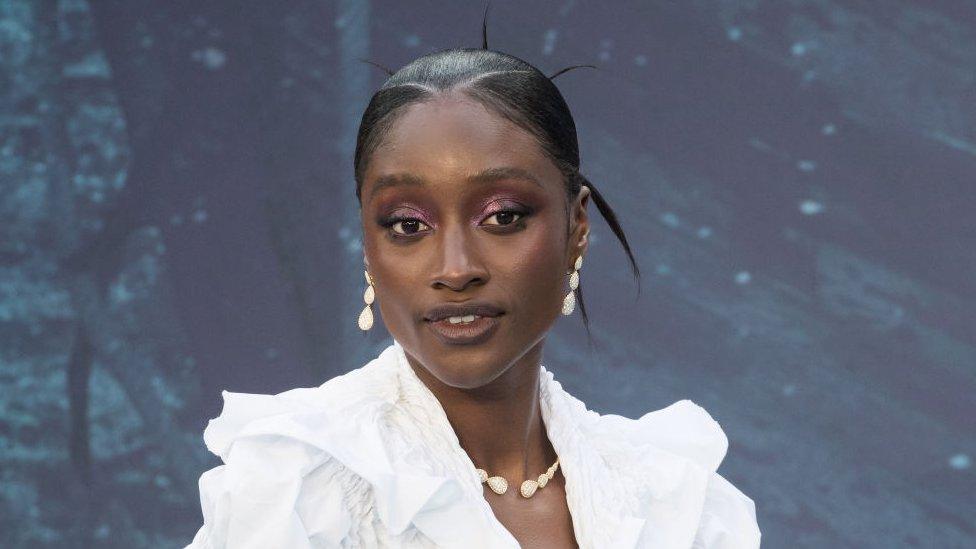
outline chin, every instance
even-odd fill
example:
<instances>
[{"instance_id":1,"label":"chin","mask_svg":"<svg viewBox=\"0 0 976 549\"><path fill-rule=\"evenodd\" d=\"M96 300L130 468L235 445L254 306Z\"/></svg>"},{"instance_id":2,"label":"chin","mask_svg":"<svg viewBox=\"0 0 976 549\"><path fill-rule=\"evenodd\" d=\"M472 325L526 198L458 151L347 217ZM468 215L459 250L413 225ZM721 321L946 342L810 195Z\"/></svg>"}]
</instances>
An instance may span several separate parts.
<instances>
[{"instance_id":1,"label":"chin","mask_svg":"<svg viewBox=\"0 0 976 549\"><path fill-rule=\"evenodd\" d=\"M489 384L506 370L510 363L502 358L499 345L485 344L470 346L457 346L445 345L438 341L429 341L427 345L427 360L420 360L422 366L443 384L459 389L473 389Z\"/></svg>"},{"instance_id":2,"label":"chin","mask_svg":"<svg viewBox=\"0 0 976 549\"><path fill-rule=\"evenodd\" d=\"M504 368L471 367L470 363L467 365L444 365L436 372L430 372L446 385L450 386L457 389L475 389L487 385L504 372Z\"/></svg>"},{"instance_id":3,"label":"chin","mask_svg":"<svg viewBox=\"0 0 976 549\"><path fill-rule=\"evenodd\" d=\"M431 361L428 371L441 382L457 389L475 389L489 384L504 372L506 364L497 364L498 357L488 349L481 349L474 351L451 353L446 354L435 351L440 359Z\"/></svg>"}]
</instances>

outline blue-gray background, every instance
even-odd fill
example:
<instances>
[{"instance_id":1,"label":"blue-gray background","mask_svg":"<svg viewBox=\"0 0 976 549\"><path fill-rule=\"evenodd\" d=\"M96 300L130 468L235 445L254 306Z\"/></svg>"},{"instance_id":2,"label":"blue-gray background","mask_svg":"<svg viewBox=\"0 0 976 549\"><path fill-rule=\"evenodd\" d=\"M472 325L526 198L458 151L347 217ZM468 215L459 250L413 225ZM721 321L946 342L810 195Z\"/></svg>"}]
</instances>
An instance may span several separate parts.
<instances>
[{"instance_id":1,"label":"blue-gray background","mask_svg":"<svg viewBox=\"0 0 976 549\"><path fill-rule=\"evenodd\" d=\"M603 223L597 224L583 278L596 346L590 350L577 315L559 321L548 342L545 359L567 388L597 410L635 416L687 397L703 405L724 427L732 443L720 471L756 501L765 548L972 547L976 530L976 396L976 5L971 1L852 0L536 1L495 0L489 19L490 46L525 58L548 73L578 62L598 64L555 79L576 115L584 170L618 211L645 277L639 300L622 252ZM480 45L482 1L374 1L1 0L0 25L0 545L7 547L183 547L201 523L196 480L218 461L203 448L201 429L220 411L220 389L265 393L314 384L360 365L390 342L380 323L365 339L354 326L364 282L350 156L359 115L384 75L359 57L397 68L420 54L447 47Z\"/></svg>"}]
</instances>

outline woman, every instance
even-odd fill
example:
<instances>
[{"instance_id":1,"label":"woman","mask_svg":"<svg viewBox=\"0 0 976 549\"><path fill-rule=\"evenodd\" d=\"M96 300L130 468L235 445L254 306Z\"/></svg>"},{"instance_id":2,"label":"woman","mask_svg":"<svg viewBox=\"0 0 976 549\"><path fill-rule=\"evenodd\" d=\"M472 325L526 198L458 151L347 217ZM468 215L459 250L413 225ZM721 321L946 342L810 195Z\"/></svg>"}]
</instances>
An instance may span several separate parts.
<instances>
[{"instance_id":1,"label":"woman","mask_svg":"<svg viewBox=\"0 0 976 549\"><path fill-rule=\"evenodd\" d=\"M486 48L447 50L423 56L392 75L372 99L363 116L354 160L362 220L366 289L359 327L370 329L375 304L395 341L367 365L313 388L294 389L274 396L224 393L225 409L205 430L205 444L225 462L199 479L204 520L191 548L428 547L755 548L760 540L753 502L716 472L728 446L722 429L704 410L686 399L637 419L597 414L562 389L542 363L544 337L557 318L574 310L589 228L587 205L591 198L621 241L637 274L635 261L610 207L580 172L575 123L552 80L524 61Z\"/></svg>"}]
</instances>

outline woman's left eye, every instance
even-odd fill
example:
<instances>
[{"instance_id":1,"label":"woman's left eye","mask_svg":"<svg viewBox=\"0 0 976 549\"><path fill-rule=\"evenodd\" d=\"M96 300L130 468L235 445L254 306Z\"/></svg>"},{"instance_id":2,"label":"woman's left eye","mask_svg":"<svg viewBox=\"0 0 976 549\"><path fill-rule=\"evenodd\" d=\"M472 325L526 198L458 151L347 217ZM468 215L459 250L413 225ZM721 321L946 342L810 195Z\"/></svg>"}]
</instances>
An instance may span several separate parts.
<instances>
[{"instance_id":1,"label":"woman's left eye","mask_svg":"<svg viewBox=\"0 0 976 549\"><path fill-rule=\"evenodd\" d=\"M508 210L500 211L486 218L486 224L491 225L501 225L499 226L509 225L522 218L524 214L520 212ZM488 222L494 218L495 223Z\"/></svg>"}]
</instances>

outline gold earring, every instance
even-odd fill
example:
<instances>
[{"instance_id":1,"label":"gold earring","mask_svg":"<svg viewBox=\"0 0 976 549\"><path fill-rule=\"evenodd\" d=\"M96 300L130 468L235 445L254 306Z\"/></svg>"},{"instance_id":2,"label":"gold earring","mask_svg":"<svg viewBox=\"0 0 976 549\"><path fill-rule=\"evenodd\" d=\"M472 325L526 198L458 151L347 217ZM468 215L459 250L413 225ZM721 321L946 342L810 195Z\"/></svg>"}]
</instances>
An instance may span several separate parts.
<instances>
[{"instance_id":1,"label":"gold earring","mask_svg":"<svg viewBox=\"0 0 976 549\"><path fill-rule=\"evenodd\" d=\"M372 327L374 319L373 314L371 309L371 305L374 301L375 297L375 292L372 279L368 271L364 271L365 277L368 285L364 293L363 298L366 305L358 319L358 325L361 330L367 331Z\"/></svg>"},{"instance_id":2,"label":"gold earring","mask_svg":"<svg viewBox=\"0 0 976 549\"><path fill-rule=\"evenodd\" d=\"M570 275L569 282L570 290L564 298L561 311L563 315L570 315L574 311L576 302L574 293L579 285L579 269L581 268L584 256L580 255L575 262L573 271Z\"/></svg>"}]
</instances>

